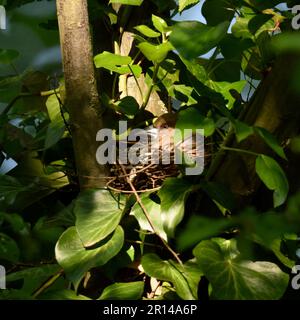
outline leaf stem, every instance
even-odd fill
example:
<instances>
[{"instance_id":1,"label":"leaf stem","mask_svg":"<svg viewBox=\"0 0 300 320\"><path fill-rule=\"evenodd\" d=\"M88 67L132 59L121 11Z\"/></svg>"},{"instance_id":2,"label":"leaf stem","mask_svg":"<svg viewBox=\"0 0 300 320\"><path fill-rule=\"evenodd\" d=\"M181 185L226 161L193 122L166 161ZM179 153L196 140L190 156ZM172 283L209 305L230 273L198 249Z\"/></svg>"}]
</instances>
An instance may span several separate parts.
<instances>
[{"instance_id":1,"label":"leaf stem","mask_svg":"<svg viewBox=\"0 0 300 320\"><path fill-rule=\"evenodd\" d=\"M152 81L152 83L146 94L143 104L141 108L142 110L146 108L148 103L153 89L156 84L156 81L158 73L159 68L159 64L155 64L154 69Z\"/></svg>"},{"instance_id":2,"label":"leaf stem","mask_svg":"<svg viewBox=\"0 0 300 320\"><path fill-rule=\"evenodd\" d=\"M221 148L221 149L235 152L247 154L254 156L260 156L261 154L251 151L243 149L233 148L224 146L222 147Z\"/></svg>"}]
</instances>

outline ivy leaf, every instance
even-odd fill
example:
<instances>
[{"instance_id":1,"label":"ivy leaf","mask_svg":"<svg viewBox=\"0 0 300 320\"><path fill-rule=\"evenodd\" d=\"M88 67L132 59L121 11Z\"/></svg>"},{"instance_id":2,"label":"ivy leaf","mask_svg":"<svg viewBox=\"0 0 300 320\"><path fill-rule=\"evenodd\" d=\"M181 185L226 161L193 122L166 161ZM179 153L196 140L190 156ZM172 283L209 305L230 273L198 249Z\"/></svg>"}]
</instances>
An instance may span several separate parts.
<instances>
[{"instance_id":1,"label":"ivy leaf","mask_svg":"<svg viewBox=\"0 0 300 320\"><path fill-rule=\"evenodd\" d=\"M225 35L229 26L229 22L226 21L221 23L216 26L208 26L199 22L195 21L187 21L185 22L180 22L176 24L172 27L172 32L170 36L170 40L172 44L184 58L189 59L196 58L204 54L213 48L218 45Z\"/></svg>"},{"instance_id":2,"label":"ivy leaf","mask_svg":"<svg viewBox=\"0 0 300 320\"><path fill-rule=\"evenodd\" d=\"M142 71L141 67L137 65L131 65L132 61L131 57L127 56L123 56L105 51L104 52L95 56L94 59L95 66L98 68L104 68L110 71L115 72L121 74L125 74L133 72L136 77L139 77ZM130 65L130 68L127 66Z\"/></svg>"},{"instance_id":3,"label":"ivy leaf","mask_svg":"<svg viewBox=\"0 0 300 320\"><path fill-rule=\"evenodd\" d=\"M18 262L19 257L20 255L20 251L16 242L12 238L7 235L3 233L0 233L0 260L8 261L14 263Z\"/></svg>"},{"instance_id":4,"label":"ivy leaf","mask_svg":"<svg viewBox=\"0 0 300 320\"><path fill-rule=\"evenodd\" d=\"M124 283L116 283L105 288L102 293L98 300L137 300L141 299L142 296L144 291L144 284L141 280L136 282Z\"/></svg>"},{"instance_id":5,"label":"ivy leaf","mask_svg":"<svg viewBox=\"0 0 300 320\"><path fill-rule=\"evenodd\" d=\"M152 22L154 26L156 29L157 30L161 33L166 32L168 29L169 28L167 24L163 18L162 20L162 18L152 14Z\"/></svg>"},{"instance_id":6,"label":"ivy leaf","mask_svg":"<svg viewBox=\"0 0 300 320\"><path fill-rule=\"evenodd\" d=\"M220 92L227 101L227 108L231 110L234 104L235 100L235 98L231 95L230 91L233 90L238 91L236 92L241 93L246 84L246 81L244 80L239 81L231 83L229 82L217 82L210 80L207 83L208 86L216 91L216 92Z\"/></svg>"},{"instance_id":7,"label":"ivy leaf","mask_svg":"<svg viewBox=\"0 0 300 320\"><path fill-rule=\"evenodd\" d=\"M61 267L64 269L69 279L74 285L77 291L80 282L86 272L92 268L104 265L112 258L118 254L122 247L124 242L124 231L119 225L111 236L100 243L100 245L95 248L87 250L83 245L76 229L76 227L70 227L62 234L56 245L55 252L56 258Z\"/></svg>"},{"instance_id":8,"label":"ivy leaf","mask_svg":"<svg viewBox=\"0 0 300 320\"><path fill-rule=\"evenodd\" d=\"M233 300L273 300L280 299L283 295L288 285L289 280L289 276L283 272L276 264L264 261L253 262L239 259L239 253L236 248L236 239L228 240L220 239L208 240L202 241L193 251L194 254L200 267L212 286L212 296L218 299Z\"/></svg>"},{"instance_id":9,"label":"ivy leaf","mask_svg":"<svg viewBox=\"0 0 300 320\"><path fill-rule=\"evenodd\" d=\"M75 291L67 289L62 289L58 290L53 290L47 291L39 296L39 299L44 300L91 300L91 299L87 297L76 293Z\"/></svg>"},{"instance_id":10,"label":"ivy leaf","mask_svg":"<svg viewBox=\"0 0 300 320\"><path fill-rule=\"evenodd\" d=\"M162 260L155 254L147 254L142 257L142 266L146 274L154 278L171 282L174 286L179 297L185 300L193 300L197 299L197 291L198 285L202 272L197 265L192 265L188 263L182 266L175 262L171 260Z\"/></svg>"},{"instance_id":11,"label":"ivy leaf","mask_svg":"<svg viewBox=\"0 0 300 320\"><path fill-rule=\"evenodd\" d=\"M136 46L141 50L141 51L146 58L151 61L155 63L161 63L167 56L167 55L173 48L170 42L166 42L159 45L154 45L147 42L143 42Z\"/></svg>"},{"instance_id":12,"label":"ivy leaf","mask_svg":"<svg viewBox=\"0 0 300 320\"><path fill-rule=\"evenodd\" d=\"M289 184L285 174L283 170L275 160L270 157L263 155L259 155L256 159L256 171L258 175L269 190L274 190L273 199L274 207L278 207L284 203L287 197L289 189Z\"/></svg>"},{"instance_id":13,"label":"ivy leaf","mask_svg":"<svg viewBox=\"0 0 300 320\"><path fill-rule=\"evenodd\" d=\"M201 181L200 185L203 190L212 200L216 202L224 208L231 211L234 209L235 205L235 199L233 194L222 184L216 182L202 181Z\"/></svg>"},{"instance_id":14,"label":"ivy leaf","mask_svg":"<svg viewBox=\"0 0 300 320\"><path fill-rule=\"evenodd\" d=\"M155 38L161 35L157 32L153 30L149 27L145 25L141 25L134 27L134 28L145 36L151 38Z\"/></svg>"},{"instance_id":15,"label":"ivy leaf","mask_svg":"<svg viewBox=\"0 0 300 320\"><path fill-rule=\"evenodd\" d=\"M149 198L148 194L144 194L141 196L141 200L143 204L146 209L150 219L154 227L156 232L164 239L167 240L167 236L165 231L164 230L163 226L163 222L161 214L161 206ZM146 230L152 232L153 232L153 230L146 217L143 211L138 203L137 204L136 202L131 211L131 214L133 214L137 220L142 230Z\"/></svg>"},{"instance_id":16,"label":"ivy leaf","mask_svg":"<svg viewBox=\"0 0 300 320\"><path fill-rule=\"evenodd\" d=\"M19 52L15 50L7 49L0 49L0 63L5 64L9 64L19 56Z\"/></svg>"},{"instance_id":17,"label":"ivy leaf","mask_svg":"<svg viewBox=\"0 0 300 320\"><path fill-rule=\"evenodd\" d=\"M140 6L143 2L143 0L110 0L109 3L114 3L128 5L136 6Z\"/></svg>"},{"instance_id":18,"label":"ivy leaf","mask_svg":"<svg viewBox=\"0 0 300 320\"><path fill-rule=\"evenodd\" d=\"M197 5L195 4L199 3L200 0L179 0L179 12L181 12L187 8L193 5Z\"/></svg>"},{"instance_id":19,"label":"ivy leaf","mask_svg":"<svg viewBox=\"0 0 300 320\"><path fill-rule=\"evenodd\" d=\"M47 149L53 146L54 145L62 138L65 131L65 126L61 113L60 104L58 99L57 96L53 94L54 95L50 95L46 102L46 106L48 111L49 119L50 117L51 122L47 128L46 136L45 141L45 149ZM58 96L59 98L59 93Z\"/></svg>"},{"instance_id":20,"label":"ivy leaf","mask_svg":"<svg viewBox=\"0 0 300 320\"><path fill-rule=\"evenodd\" d=\"M287 160L286 156L283 149L279 144L276 139L270 132L265 129L261 127L255 127L254 129L256 133L258 133L261 137L268 145L271 148L282 158L286 160Z\"/></svg>"},{"instance_id":21,"label":"ivy leaf","mask_svg":"<svg viewBox=\"0 0 300 320\"><path fill-rule=\"evenodd\" d=\"M234 123L235 131L238 143L244 140L249 136L254 133L254 131L253 127L249 126L243 122L239 121L240 120L235 120Z\"/></svg>"},{"instance_id":22,"label":"ivy leaf","mask_svg":"<svg viewBox=\"0 0 300 320\"><path fill-rule=\"evenodd\" d=\"M210 1L205 1L202 7L202 13L206 20L208 25L216 25L221 22L226 21L231 21L234 15L234 9L233 9L231 4L224 0L208 0Z\"/></svg>"},{"instance_id":23,"label":"ivy leaf","mask_svg":"<svg viewBox=\"0 0 300 320\"><path fill-rule=\"evenodd\" d=\"M7 175L0 175L0 203L3 201L8 204L12 204L19 193L27 190L30 187L24 186L15 178Z\"/></svg>"},{"instance_id":24,"label":"ivy leaf","mask_svg":"<svg viewBox=\"0 0 300 320\"><path fill-rule=\"evenodd\" d=\"M131 118L138 113L139 109L139 105L135 98L132 96L127 96L123 98L115 103L114 104L114 105L117 110L118 111L126 115L130 118L131 116Z\"/></svg>"},{"instance_id":25,"label":"ivy leaf","mask_svg":"<svg viewBox=\"0 0 300 320\"><path fill-rule=\"evenodd\" d=\"M82 192L75 202L74 211L76 218L76 226L78 234L85 247L91 246L104 239L116 229L120 221L122 213L122 207L118 201L112 195L108 190L87 190Z\"/></svg>"},{"instance_id":26,"label":"ivy leaf","mask_svg":"<svg viewBox=\"0 0 300 320\"><path fill-rule=\"evenodd\" d=\"M249 17L237 17L235 24L232 27L232 33L235 37L245 39L252 39L253 36L249 30L248 25L249 21Z\"/></svg>"},{"instance_id":27,"label":"ivy leaf","mask_svg":"<svg viewBox=\"0 0 300 320\"><path fill-rule=\"evenodd\" d=\"M177 238L177 243L179 250L183 251L195 245L200 241L214 236L218 236L220 233L233 225L233 223L231 220L223 218L216 219L199 216L194 216L190 218L190 219L184 229Z\"/></svg>"},{"instance_id":28,"label":"ivy leaf","mask_svg":"<svg viewBox=\"0 0 300 320\"><path fill-rule=\"evenodd\" d=\"M57 264L46 264L38 267L33 267L27 268L23 270L8 274L6 278L6 282L14 282L19 280L23 280L23 285L21 290L24 297L25 294L30 295L42 285L46 281L52 276L61 270L61 267Z\"/></svg>"},{"instance_id":29,"label":"ivy leaf","mask_svg":"<svg viewBox=\"0 0 300 320\"><path fill-rule=\"evenodd\" d=\"M204 136L211 136L214 132L215 128L215 124L213 120L213 119L205 117L195 108L187 108L187 109L180 111L178 115L178 119L176 123L176 128L181 130L183 134L185 128L186 129L190 129L194 130L199 129L203 129L204 131Z\"/></svg>"},{"instance_id":30,"label":"ivy leaf","mask_svg":"<svg viewBox=\"0 0 300 320\"><path fill-rule=\"evenodd\" d=\"M192 190L194 186L188 181L184 179L172 178L167 178L164 182L161 188L158 193L161 201L161 215L163 223L164 229L168 235L173 238L176 226L181 222L184 216L184 211L185 201L188 195Z\"/></svg>"}]
</instances>

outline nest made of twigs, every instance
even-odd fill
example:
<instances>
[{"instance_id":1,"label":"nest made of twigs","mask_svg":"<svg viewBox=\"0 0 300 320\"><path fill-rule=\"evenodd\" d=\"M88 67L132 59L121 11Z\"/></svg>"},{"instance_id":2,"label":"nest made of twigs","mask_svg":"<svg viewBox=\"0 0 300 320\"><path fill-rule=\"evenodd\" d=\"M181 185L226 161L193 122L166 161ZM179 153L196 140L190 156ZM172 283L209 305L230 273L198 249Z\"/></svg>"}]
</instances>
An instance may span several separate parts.
<instances>
[{"instance_id":1,"label":"nest made of twigs","mask_svg":"<svg viewBox=\"0 0 300 320\"><path fill-rule=\"evenodd\" d=\"M157 141L153 144L155 156L153 156L153 149L151 149L151 138L141 151L144 156L140 162L135 165L129 164L122 164L118 159L115 164L111 165L111 175L107 187L115 191L127 193L154 191L160 188L166 178L173 177L177 177L180 173L180 167L175 162L175 150L172 138L170 144L165 144L160 137L173 134L171 130L158 131L158 135L161 135ZM192 157L198 156L205 156L197 148L192 150ZM156 156L156 162L152 158ZM179 145L179 149L183 149Z\"/></svg>"}]
</instances>

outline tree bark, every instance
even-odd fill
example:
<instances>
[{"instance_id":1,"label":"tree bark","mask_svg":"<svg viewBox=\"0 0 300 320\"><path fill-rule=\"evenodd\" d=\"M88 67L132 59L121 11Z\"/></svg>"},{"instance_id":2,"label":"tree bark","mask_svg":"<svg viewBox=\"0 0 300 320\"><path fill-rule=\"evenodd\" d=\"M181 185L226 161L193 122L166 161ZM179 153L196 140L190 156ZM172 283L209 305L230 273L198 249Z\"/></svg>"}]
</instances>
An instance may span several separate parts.
<instances>
[{"instance_id":1,"label":"tree bark","mask_svg":"<svg viewBox=\"0 0 300 320\"><path fill-rule=\"evenodd\" d=\"M106 168L98 164L96 160L96 152L98 145L96 141L96 135L97 131L103 128L103 122L101 117L102 109L100 105L95 75L93 60L92 47L88 17L87 0L57 0L57 11L60 35L66 91L66 106L70 116L70 124L72 135L78 178L79 177L80 189L95 188L99 188L105 185Z\"/></svg>"},{"instance_id":2,"label":"tree bark","mask_svg":"<svg viewBox=\"0 0 300 320\"><path fill-rule=\"evenodd\" d=\"M122 11L120 5L113 5L118 14L124 17L120 26L120 42L118 43L120 54L126 56L128 55L135 56L134 45L133 47L134 37L133 32L135 31L133 28L138 25L143 23L153 12L155 15L155 6L149 2L145 2L139 7L133 8L129 11ZM121 92L120 98L127 96L132 96L136 99L140 106L143 104L143 98L138 87L139 84L141 92L145 94L148 90L148 87L145 81L145 75L143 72L137 80L138 84L137 86L136 81L132 75L121 75L119 78L119 92ZM168 111L166 105L155 90L153 90L147 104L146 110L154 114L155 116L159 116Z\"/></svg>"}]
</instances>

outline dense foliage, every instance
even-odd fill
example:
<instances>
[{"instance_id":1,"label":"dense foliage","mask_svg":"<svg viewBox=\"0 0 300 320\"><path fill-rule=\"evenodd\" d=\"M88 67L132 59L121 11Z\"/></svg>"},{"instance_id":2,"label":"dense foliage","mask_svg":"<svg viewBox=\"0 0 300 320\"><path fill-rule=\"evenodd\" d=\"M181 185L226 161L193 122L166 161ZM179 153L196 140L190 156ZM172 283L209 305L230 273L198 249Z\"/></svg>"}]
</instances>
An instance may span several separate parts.
<instances>
[{"instance_id":1,"label":"dense foliage","mask_svg":"<svg viewBox=\"0 0 300 320\"><path fill-rule=\"evenodd\" d=\"M295 159L300 150L299 138L294 132L284 141L263 127L247 123L242 117L259 89L258 85L270 74L279 54L299 53L300 34L291 28L292 13L278 5L281 0L203 0L202 12L207 24L196 21L174 21L179 14L202 1L198 0L161 1L123 0L100 1L90 0L89 5L95 52L94 62L99 74L100 107L115 113L119 120L141 120L141 109L146 107L152 93L156 92L168 109L178 112L177 128L203 128L208 152L204 172L198 177L182 176L165 180L160 190L138 195L117 193L107 189L80 190L76 172L72 142L72 127L65 104L64 80L28 67L23 73L2 74L0 80L0 147L0 164L11 158L18 164L0 175L0 262L7 270L7 290L0 291L2 299L218 299L278 299L291 294L290 279L291 269L297 262L300 226L300 202L299 183L286 174L291 159ZM255 178L261 182L245 203L229 188L213 178L221 157L225 152L236 154L253 162ZM130 32L134 33L133 47L128 56L120 54L121 29L127 31L124 21L128 12L151 2L151 12L135 25L135 16L130 18ZM142 105L133 97L120 97L119 81L124 75L133 78L137 84L144 75L147 90L138 92L143 96ZM23 59L16 50L0 48L0 64L13 67L15 59ZM99 20L111 36L111 48L102 48L97 42L97 28ZM255 136L268 152L254 152L250 146L240 147L250 136ZM41 27L58 35L56 20L42 22ZM9 11L33 1L3 1ZM299 95L299 75L289 70L293 88ZM121 4L124 10L117 10L114 4ZM286 1L291 8L297 1ZM108 127L117 128L117 124L109 123ZM228 145L229 138L238 144Z\"/></svg>"}]
</instances>

